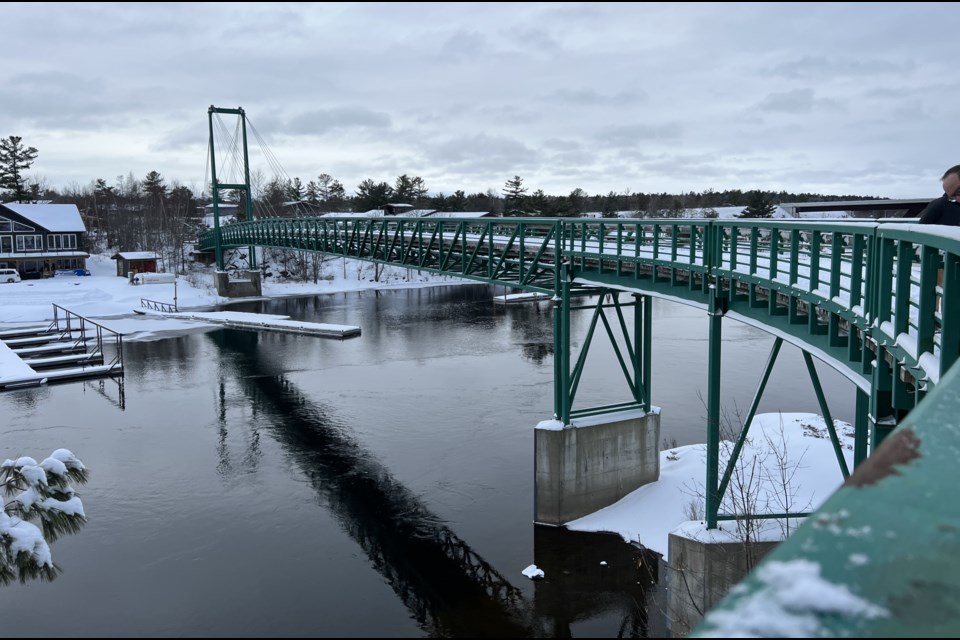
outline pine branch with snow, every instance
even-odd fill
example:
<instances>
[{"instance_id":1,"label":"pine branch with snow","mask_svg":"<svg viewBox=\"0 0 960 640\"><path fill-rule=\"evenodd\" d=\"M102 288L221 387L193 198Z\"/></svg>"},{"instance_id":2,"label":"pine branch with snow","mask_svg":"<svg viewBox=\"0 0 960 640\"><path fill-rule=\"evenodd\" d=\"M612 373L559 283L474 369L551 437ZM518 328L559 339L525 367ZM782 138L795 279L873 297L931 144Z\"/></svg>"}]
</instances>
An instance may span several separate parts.
<instances>
[{"instance_id":1,"label":"pine branch with snow","mask_svg":"<svg viewBox=\"0 0 960 640\"><path fill-rule=\"evenodd\" d=\"M21 457L15 460L6 459L0 466L0 485L4 498L4 507L0 517L0 584L8 584L16 580L24 582L30 579L53 580L61 570L53 563L49 544L65 534L78 532L86 521L83 505L72 484L85 484L89 475L81 461L70 450L58 449L40 463L30 457Z\"/></svg>"}]
</instances>

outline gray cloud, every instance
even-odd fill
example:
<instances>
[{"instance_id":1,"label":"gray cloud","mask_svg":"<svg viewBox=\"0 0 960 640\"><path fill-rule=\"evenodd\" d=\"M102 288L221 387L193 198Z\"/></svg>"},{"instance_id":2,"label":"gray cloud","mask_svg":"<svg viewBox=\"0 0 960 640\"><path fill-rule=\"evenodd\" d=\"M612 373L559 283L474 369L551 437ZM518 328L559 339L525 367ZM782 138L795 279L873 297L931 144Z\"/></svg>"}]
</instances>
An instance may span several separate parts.
<instances>
[{"instance_id":1,"label":"gray cloud","mask_svg":"<svg viewBox=\"0 0 960 640\"><path fill-rule=\"evenodd\" d=\"M667 123L662 125L640 124L628 124L604 127L599 130L595 137L599 141L610 146L632 146L640 142L653 141L675 141L681 138L684 129L679 123Z\"/></svg>"},{"instance_id":2,"label":"gray cloud","mask_svg":"<svg viewBox=\"0 0 960 640\"><path fill-rule=\"evenodd\" d=\"M864 59L857 57L829 58L825 56L804 56L804 57L779 64L772 67L769 72L771 76L798 79L821 79L825 77L838 78L858 78L882 76L904 76L912 74L916 69L916 63L911 60L903 60L891 61L878 58Z\"/></svg>"},{"instance_id":3,"label":"gray cloud","mask_svg":"<svg viewBox=\"0 0 960 640\"><path fill-rule=\"evenodd\" d=\"M770 112L800 114L809 113L813 110L814 104L814 91L811 89L797 89L789 91L770 94L757 104L757 108L761 111Z\"/></svg>"},{"instance_id":4,"label":"gray cloud","mask_svg":"<svg viewBox=\"0 0 960 640\"><path fill-rule=\"evenodd\" d=\"M959 160L943 136L956 125L953 40L931 36L931 25L960 23L960 5L880 4L868 11L842 3L673 6L643 3L384 4L338 3L197 3L57 4L3 4L5 46L0 53L0 136L19 135L41 151L32 169L53 184L153 170L186 183L203 181L209 105L242 107L290 175L313 176L322 169L352 189L363 178L391 180L401 173L422 175L433 188L500 191L506 178L519 174L548 192L567 193L578 186L593 194L631 188L655 191L747 188L760 181L790 191L858 191L890 197L936 196L936 177ZM893 163L877 168L877 158Z\"/></svg>"},{"instance_id":5,"label":"gray cloud","mask_svg":"<svg viewBox=\"0 0 960 640\"><path fill-rule=\"evenodd\" d=\"M565 89L559 89L543 97L546 102L566 104L577 106L600 106L604 105L615 106L620 106L637 102L643 99L643 93L628 91L622 91L612 95L604 94L591 89L581 89L577 90Z\"/></svg>"},{"instance_id":6,"label":"gray cloud","mask_svg":"<svg viewBox=\"0 0 960 640\"><path fill-rule=\"evenodd\" d=\"M334 131L348 128L359 129L382 129L389 128L391 124L391 118L386 113L374 111L363 107L340 107L330 109L316 110L300 114L288 120L282 132L292 135L302 134L321 135Z\"/></svg>"},{"instance_id":7,"label":"gray cloud","mask_svg":"<svg viewBox=\"0 0 960 640\"><path fill-rule=\"evenodd\" d=\"M430 150L431 160L461 172L473 170L486 171L504 168L504 173L517 172L536 166L539 154L519 141L503 137L494 137L482 134L472 136L450 139L432 146Z\"/></svg>"}]
</instances>

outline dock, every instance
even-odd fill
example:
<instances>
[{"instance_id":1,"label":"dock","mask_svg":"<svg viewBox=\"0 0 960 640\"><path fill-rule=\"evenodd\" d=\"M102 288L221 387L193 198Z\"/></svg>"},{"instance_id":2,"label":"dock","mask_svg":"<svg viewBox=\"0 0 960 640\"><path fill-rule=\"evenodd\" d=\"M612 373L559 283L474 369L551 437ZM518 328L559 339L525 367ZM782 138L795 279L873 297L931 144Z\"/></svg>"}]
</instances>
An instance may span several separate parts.
<instances>
[{"instance_id":1,"label":"dock","mask_svg":"<svg viewBox=\"0 0 960 640\"><path fill-rule=\"evenodd\" d=\"M47 325L0 331L0 390L14 389L76 379L122 376L122 335L54 303L54 321Z\"/></svg>"},{"instance_id":2,"label":"dock","mask_svg":"<svg viewBox=\"0 0 960 640\"><path fill-rule=\"evenodd\" d=\"M141 309L136 312L145 315L158 315L166 317L216 324L231 328L259 331L269 331L338 339L346 339L361 336L361 328L356 326L309 322L289 319L289 316L270 315L242 312L165 312Z\"/></svg>"},{"instance_id":3,"label":"dock","mask_svg":"<svg viewBox=\"0 0 960 640\"><path fill-rule=\"evenodd\" d=\"M498 304L511 304L529 302L534 302L552 299L552 295L538 292L526 292L528 293L507 294L498 296L494 296L493 301Z\"/></svg>"}]
</instances>

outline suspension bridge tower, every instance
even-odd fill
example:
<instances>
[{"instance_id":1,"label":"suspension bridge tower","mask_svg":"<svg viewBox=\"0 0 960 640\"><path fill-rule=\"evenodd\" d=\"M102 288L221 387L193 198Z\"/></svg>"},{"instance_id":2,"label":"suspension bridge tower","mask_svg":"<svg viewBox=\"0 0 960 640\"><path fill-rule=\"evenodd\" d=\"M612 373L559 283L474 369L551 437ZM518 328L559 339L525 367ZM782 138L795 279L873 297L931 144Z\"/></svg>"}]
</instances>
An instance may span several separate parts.
<instances>
[{"instance_id":1,"label":"suspension bridge tower","mask_svg":"<svg viewBox=\"0 0 960 640\"><path fill-rule=\"evenodd\" d=\"M209 141L208 153L210 160L212 205L214 226L216 264L215 283L218 294L225 297L261 296L262 292L260 272L257 268L255 246L247 246L246 259L247 268L232 277L225 265L223 248L221 243L220 222L221 192L239 195L238 204L242 203L244 207L242 218L247 221L253 221L253 206L250 182L249 157L247 139L247 119L243 108L219 108L212 105L208 109ZM220 114L237 115L237 124L224 152L220 168L231 167L238 171L225 181L219 179L217 171L217 151L215 125L219 131L226 132L226 127L220 118Z\"/></svg>"}]
</instances>

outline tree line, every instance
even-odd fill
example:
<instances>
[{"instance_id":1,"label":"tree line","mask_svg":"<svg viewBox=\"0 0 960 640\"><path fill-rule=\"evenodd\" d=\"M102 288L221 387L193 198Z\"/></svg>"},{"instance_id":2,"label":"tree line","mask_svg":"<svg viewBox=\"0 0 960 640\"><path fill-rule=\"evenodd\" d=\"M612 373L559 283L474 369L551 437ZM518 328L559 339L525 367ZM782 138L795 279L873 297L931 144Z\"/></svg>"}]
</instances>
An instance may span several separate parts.
<instances>
[{"instance_id":1,"label":"tree line","mask_svg":"<svg viewBox=\"0 0 960 640\"><path fill-rule=\"evenodd\" d=\"M744 207L744 217L768 217L778 202L806 202L875 199L871 196L814 194L732 189L682 193L626 191L592 195L577 187L565 195L546 194L543 189L529 190L518 174L506 180L501 190L469 193L464 190L431 194L423 177L401 174L392 183L368 178L360 182L353 193L348 193L343 183L326 172L305 182L299 177L269 177L257 169L250 174L252 212L246 212L247 194L235 190L222 193L224 201L236 203L240 218L313 215L351 211L362 212L377 209L387 203L402 203L420 209L454 212L474 212L508 216L575 217L591 212L606 217L682 217L688 210L699 210L707 218L715 207ZM109 246L132 250L158 250L169 247L179 247L195 236L202 220L202 206L210 201L206 189L200 193L177 181L167 182L159 171L149 171L142 179L130 174L118 176L112 184L100 177L83 186L76 184L58 189L26 174L38 155L37 148L26 146L18 136L0 139L0 196L6 202L44 201L75 204L97 239Z\"/></svg>"}]
</instances>

